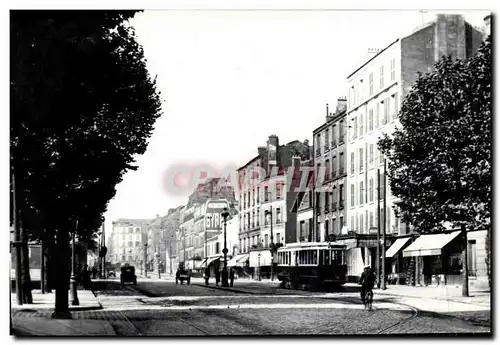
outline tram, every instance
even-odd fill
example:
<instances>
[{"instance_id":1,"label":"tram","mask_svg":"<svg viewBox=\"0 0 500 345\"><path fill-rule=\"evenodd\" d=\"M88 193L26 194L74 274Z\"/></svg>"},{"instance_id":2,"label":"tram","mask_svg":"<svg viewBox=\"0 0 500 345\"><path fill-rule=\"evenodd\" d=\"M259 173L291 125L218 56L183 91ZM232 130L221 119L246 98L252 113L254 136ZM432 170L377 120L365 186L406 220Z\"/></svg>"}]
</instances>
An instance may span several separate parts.
<instances>
[{"instance_id":1,"label":"tram","mask_svg":"<svg viewBox=\"0 0 500 345\"><path fill-rule=\"evenodd\" d=\"M304 288L325 288L338 289L347 282L346 249L344 245L338 245L324 242L322 243L292 244L278 249L278 253L277 276L281 283L281 288L291 288L295 289Z\"/></svg>"}]
</instances>

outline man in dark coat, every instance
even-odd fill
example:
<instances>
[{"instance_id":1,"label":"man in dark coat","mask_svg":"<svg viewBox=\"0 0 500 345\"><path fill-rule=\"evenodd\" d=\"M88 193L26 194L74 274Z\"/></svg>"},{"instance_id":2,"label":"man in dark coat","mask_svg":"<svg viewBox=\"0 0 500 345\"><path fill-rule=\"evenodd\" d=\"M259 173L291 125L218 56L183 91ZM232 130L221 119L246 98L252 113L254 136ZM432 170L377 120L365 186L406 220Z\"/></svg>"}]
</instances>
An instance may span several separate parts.
<instances>
[{"instance_id":1,"label":"man in dark coat","mask_svg":"<svg viewBox=\"0 0 500 345\"><path fill-rule=\"evenodd\" d=\"M215 271L216 287L219 287L220 279L220 272L218 268L216 268Z\"/></svg>"},{"instance_id":2,"label":"man in dark coat","mask_svg":"<svg viewBox=\"0 0 500 345\"><path fill-rule=\"evenodd\" d=\"M230 270L230 287L233 287L235 275L235 271L233 267Z\"/></svg>"},{"instance_id":3,"label":"man in dark coat","mask_svg":"<svg viewBox=\"0 0 500 345\"><path fill-rule=\"evenodd\" d=\"M210 269L208 266L205 269L204 275L205 281L205 285L207 286L209 285Z\"/></svg>"},{"instance_id":4,"label":"man in dark coat","mask_svg":"<svg viewBox=\"0 0 500 345\"><path fill-rule=\"evenodd\" d=\"M375 282L375 276L373 272L371 271L371 267L369 266L365 266L364 271L361 275L359 283L361 286L361 299L364 305L364 301L366 292L370 291L373 289Z\"/></svg>"}]
</instances>

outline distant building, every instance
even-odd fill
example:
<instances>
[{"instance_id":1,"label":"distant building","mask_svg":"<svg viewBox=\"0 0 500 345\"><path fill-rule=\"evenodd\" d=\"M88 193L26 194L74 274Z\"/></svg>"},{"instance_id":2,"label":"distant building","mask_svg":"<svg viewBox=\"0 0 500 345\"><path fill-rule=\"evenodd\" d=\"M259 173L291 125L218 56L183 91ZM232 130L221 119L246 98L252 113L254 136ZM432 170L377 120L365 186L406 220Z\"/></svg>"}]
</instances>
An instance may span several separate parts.
<instances>
[{"instance_id":1,"label":"distant building","mask_svg":"<svg viewBox=\"0 0 500 345\"><path fill-rule=\"evenodd\" d=\"M107 258L112 265L120 264L121 265L127 264L139 267L143 266L144 256L144 244L147 244L147 233L148 227L151 222L149 219L118 219L112 223L112 230L111 234L107 240L108 251Z\"/></svg>"}]
</instances>

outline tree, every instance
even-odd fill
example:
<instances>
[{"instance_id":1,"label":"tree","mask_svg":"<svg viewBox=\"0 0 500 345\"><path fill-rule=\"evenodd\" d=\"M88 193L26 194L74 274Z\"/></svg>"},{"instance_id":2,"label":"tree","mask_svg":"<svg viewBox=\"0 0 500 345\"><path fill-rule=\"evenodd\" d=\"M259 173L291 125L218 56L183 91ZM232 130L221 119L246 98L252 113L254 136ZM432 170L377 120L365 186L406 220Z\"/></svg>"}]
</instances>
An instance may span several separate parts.
<instances>
[{"instance_id":1,"label":"tree","mask_svg":"<svg viewBox=\"0 0 500 345\"><path fill-rule=\"evenodd\" d=\"M464 226L466 230L481 229L491 229L491 186L492 182L491 159L491 42L489 36L478 50L477 54L465 61L444 57L436 65L434 70L426 74L421 74L403 103L399 114L402 128L396 129L392 137L385 135L379 142L379 147L389 160L388 173L390 186L394 195L400 198L399 212L405 222L412 224L423 233L444 231L445 221L456 228Z\"/></svg>"},{"instance_id":2,"label":"tree","mask_svg":"<svg viewBox=\"0 0 500 345\"><path fill-rule=\"evenodd\" d=\"M56 291L56 312L66 313L68 309L67 285L69 281L69 234L75 230L80 240L91 241L100 225L108 202L115 194L115 185L120 182L125 171L137 168L132 165L137 155L144 153L156 119L161 115L161 104L155 81L151 79L147 71L143 50L137 42L134 31L126 23L137 11L11 11L11 161L23 187L24 197L19 216L32 239L42 238L43 229L54 246L49 246L56 257L58 276Z\"/></svg>"}]
</instances>

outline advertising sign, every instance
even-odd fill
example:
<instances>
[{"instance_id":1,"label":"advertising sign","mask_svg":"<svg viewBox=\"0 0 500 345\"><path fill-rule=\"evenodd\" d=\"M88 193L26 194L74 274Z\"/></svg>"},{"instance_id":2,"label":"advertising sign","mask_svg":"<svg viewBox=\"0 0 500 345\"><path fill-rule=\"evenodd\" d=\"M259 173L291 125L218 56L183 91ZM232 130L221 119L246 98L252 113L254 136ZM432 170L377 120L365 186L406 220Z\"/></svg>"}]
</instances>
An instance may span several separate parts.
<instances>
[{"instance_id":1,"label":"advertising sign","mask_svg":"<svg viewBox=\"0 0 500 345\"><path fill-rule=\"evenodd\" d=\"M229 202L225 199L211 199L207 201L206 208L205 222L207 230L223 230L223 218L221 215L225 208L229 210L230 206Z\"/></svg>"}]
</instances>

